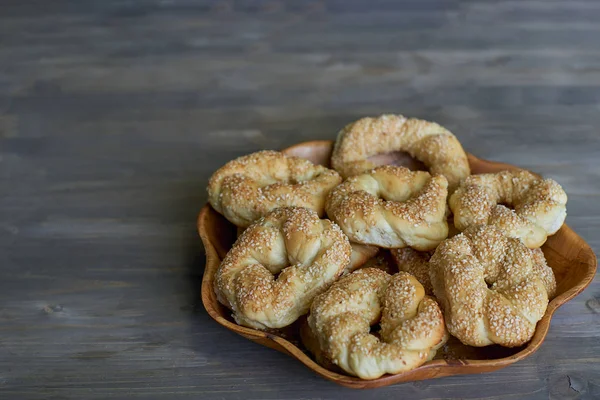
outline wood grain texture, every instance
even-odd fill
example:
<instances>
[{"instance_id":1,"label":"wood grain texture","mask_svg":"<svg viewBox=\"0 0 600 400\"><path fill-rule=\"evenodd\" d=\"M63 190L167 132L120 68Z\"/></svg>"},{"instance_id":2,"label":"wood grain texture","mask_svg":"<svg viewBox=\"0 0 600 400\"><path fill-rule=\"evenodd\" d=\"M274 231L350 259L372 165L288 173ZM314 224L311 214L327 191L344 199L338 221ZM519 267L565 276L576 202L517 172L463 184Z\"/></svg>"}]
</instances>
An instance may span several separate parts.
<instances>
[{"instance_id":1,"label":"wood grain texture","mask_svg":"<svg viewBox=\"0 0 600 400\"><path fill-rule=\"evenodd\" d=\"M332 138L343 125L362 116L394 112L437 121L453 131L471 154L525 167L559 180L569 195L567 223L599 253L600 145L600 5L594 1L357 1L232 1L182 0L28 1L6 0L0 6L0 399L154 398L261 399L301 398L388 399L488 398L581 399L600 397L600 283L597 278L586 291L556 312L543 346L530 358L494 373L402 384L366 392L354 392L323 380L286 356L246 341L213 322L201 307L199 291L204 255L195 231L195 217L206 200L205 187L211 172L231 158L263 148L279 149L301 141Z\"/></svg>"}]
</instances>

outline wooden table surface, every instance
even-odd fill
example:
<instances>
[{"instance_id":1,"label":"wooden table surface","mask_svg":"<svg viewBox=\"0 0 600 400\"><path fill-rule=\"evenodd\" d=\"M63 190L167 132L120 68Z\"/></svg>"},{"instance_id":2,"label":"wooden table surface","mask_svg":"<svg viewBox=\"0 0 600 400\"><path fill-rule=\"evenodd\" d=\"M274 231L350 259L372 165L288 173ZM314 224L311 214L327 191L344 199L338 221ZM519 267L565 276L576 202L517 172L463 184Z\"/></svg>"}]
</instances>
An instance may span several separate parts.
<instances>
[{"instance_id":1,"label":"wooden table surface","mask_svg":"<svg viewBox=\"0 0 600 400\"><path fill-rule=\"evenodd\" d=\"M597 279L586 291L556 313L544 345L531 358L494 373L409 383L370 391L350 391L323 380L292 359L234 335L211 320L199 301L199 285L203 270L204 252L195 230L195 216L206 200L205 184L213 171L231 158L261 149L278 149L300 141L333 137L343 125L362 116L391 112L434 120L453 130L468 151L485 158L516 164L557 179L569 194L567 223L600 252L600 3L593 1L327 1L205 1L185 0L26 1L8 0L0 4L0 399L75 399L92 398L321 399L500 398L559 399L600 398L600 284Z\"/></svg>"}]
</instances>

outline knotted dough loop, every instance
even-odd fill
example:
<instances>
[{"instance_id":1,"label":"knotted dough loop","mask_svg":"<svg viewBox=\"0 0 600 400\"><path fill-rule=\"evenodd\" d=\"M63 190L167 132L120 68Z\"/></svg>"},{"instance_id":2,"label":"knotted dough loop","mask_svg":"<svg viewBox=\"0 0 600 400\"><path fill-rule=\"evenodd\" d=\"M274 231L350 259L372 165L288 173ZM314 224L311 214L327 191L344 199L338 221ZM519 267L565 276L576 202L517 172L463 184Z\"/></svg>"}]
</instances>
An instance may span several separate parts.
<instances>
[{"instance_id":1,"label":"knotted dough loop","mask_svg":"<svg viewBox=\"0 0 600 400\"><path fill-rule=\"evenodd\" d=\"M291 207L276 209L247 228L237 240L218 268L215 280L215 291L220 302L232 310L234 319L238 324L260 329L285 327L307 312L314 297L328 288L342 273L350 260L351 247L347 238L337 225L328 220L321 220L315 212L306 208Z\"/></svg>"},{"instance_id":2,"label":"knotted dough loop","mask_svg":"<svg viewBox=\"0 0 600 400\"><path fill-rule=\"evenodd\" d=\"M320 349L327 358L347 372L363 379L375 379L387 373L395 374L414 369L433 357L437 349L443 345L447 338L442 312L434 299L425 295L423 288L414 277L404 272L392 276L379 269L370 268L358 270L341 278L325 293L316 297L311 308L308 323L314 335L318 340ZM378 335L370 333L371 327L379 322L381 329Z\"/></svg>"},{"instance_id":3,"label":"knotted dough loop","mask_svg":"<svg viewBox=\"0 0 600 400\"><path fill-rule=\"evenodd\" d=\"M540 269L534 264L531 251L520 240L506 237L495 226L471 226L462 233L441 243L430 260L431 280L436 297L440 302L444 311L449 332L465 344L478 347L494 344L510 347L520 346L530 340L534 333L536 325L545 313L549 299L547 285L540 273Z\"/></svg>"},{"instance_id":4,"label":"knotted dough loop","mask_svg":"<svg viewBox=\"0 0 600 400\"><path fill-rule=\"evenodd\" d=\"M276 151L260 151L252 154L240 157L227 163L213 174L208 184L208 195L211 206L237 226L246 227L256 220L275 208L289 206L296 206L309 208L317 212L319 216L323 216L325 199L330 190L343 181L336 171L314 164L307 160L300 158L286 155Z\"/></svg>"},{"instance_id":5,"label":"knotted dough loop","mask_svg":"<svg viewBox=\"0 0 600 400\"><path fill-rule=\"evenodd\" d=\"M448 227L446 217L447 179L441 175L432 176L425 171L411 171L404 167L382 166L363 174L351 177L331 191L327 199L326 210L329 217L337 223L351 240L358 243L377 245L386 248L399 248L409 246L419 250L429 250L435 248L448 234Z\"/></svg>"},{"instance_id":6,"label":"knotted dough loop","mask_svg":"<svg viewBox=\"0 0 600 400\"><path fill-rule=\"evenodd\" d=\"M510 237L521 239L530 248L540 247L546 240L548 236L558 232L566 217L567 195L559 184L551 179L542 179L530 172L523 170L519 170L469 176L451 196L449 200L449 204L454 214L455 227L462 231L471 225L487 224L495 226ZM507 208L505 204L515 209Z\"/></svg>"},{"instance_id":7,"label":"knotted dough loop","mask_svg":"<svg viewBox=\"0 0 600 400\"><path fill-rule=\"evenodd\" d=\"M404 151L425 164L432 174L443 174L447 179L450 192L459 184L460 180L471 174L467 156L458 140L450 131L435 123L403 116L387 114L374 118L363 118L348 125L339 132L334 148L331 160L332 167L344 177L360 174L377 166L367 158L383 153L395 151Z\"/></svg>"}]
</instances>

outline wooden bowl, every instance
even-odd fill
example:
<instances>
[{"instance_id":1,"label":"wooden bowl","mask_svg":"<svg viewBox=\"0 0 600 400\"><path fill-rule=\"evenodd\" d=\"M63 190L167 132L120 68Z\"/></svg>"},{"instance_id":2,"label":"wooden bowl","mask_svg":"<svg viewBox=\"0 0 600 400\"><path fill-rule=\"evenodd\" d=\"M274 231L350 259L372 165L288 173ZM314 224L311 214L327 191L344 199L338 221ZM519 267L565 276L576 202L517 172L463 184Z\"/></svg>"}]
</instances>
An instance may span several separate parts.
<instances>
[{"instance_id":1,"label":"wooden bowl","mask_svg":"<svg viewBox=\"0 0 600 400\"><path fill-rule=\"evenodd\" d=\"M498 346L490 346L478 348L463 345L457 340L451 340L438 355L435 359L411 371L395 375L386 375L374 380L364 380L346 375L342 372L327 369L318 364L311 357L300 339L300 332L303 327L301 321L281 330L266 332L240 326L233 322L230 311L218 303L213 288L213 280L218 266L236 238L236 228L206 204L201 211L198 220L198 230L206 251L206 263L201 290L203 303L210 316L220 324L248 339L290 355L323 377L344 386L352 388L374 388L402 382L413 381L462 374L489 372L505 367L530 355L538 349L547 334L552 316L556 309L584 290L591 282L595 276L597 264L596 257L587 243L566 225L548 239L542 249L556 276L557 286L557 295L550 302L545 314L538 324L535 334L529 343L521 347L511 349ZM328 165L333 145L332 141L313 141L296 145L284 150L285 153L308 159L317 164ZM510 165L486 161L469 154L470 166L474 174L498 171L517 168Z\"/></svg>"}]
</instances>

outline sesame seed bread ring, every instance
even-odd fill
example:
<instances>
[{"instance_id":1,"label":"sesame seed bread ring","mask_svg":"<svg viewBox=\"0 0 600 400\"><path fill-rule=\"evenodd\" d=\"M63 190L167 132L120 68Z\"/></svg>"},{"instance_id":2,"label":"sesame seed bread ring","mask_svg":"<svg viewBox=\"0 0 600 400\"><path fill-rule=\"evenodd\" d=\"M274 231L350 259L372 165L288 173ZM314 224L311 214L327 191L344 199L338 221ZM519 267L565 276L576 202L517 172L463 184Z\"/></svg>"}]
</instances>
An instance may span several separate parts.
<instances>
[{"instance_id":1,"label":"sesame seed bread ring","mask_svg":"<svg viewBox=\"0 0 600 400\"><path fill-rule=\"evenodd\" d=\"M414 276L423 286L427 295L434 295L433 288L430 277L430 268L429 261L434 251L422 252L409 248L403 248L401 249L391 249L390 252L397 266L399 271L404 271ZM549 299L553 298L556 292L556 281L553 271L548 265L541 249L538 248L530 250L534 268L539 277L541 278L548 294ZM365 266L369 265L368 261Z\"/></svg>"},{"instance_id":2,"label":"sesame seed bread ring","mask_svg":"<svg viewBox=\"0 0 600 400\"><path fill-rule=\"evenodd\" d=\"M349 178L343 183L332 190L327 199L326 210L329 217L337 223L351 240L358 243L377 245L386 248L399 248L409 246L419 250L433 250L448 234L448 226L446 218L447 179L441 175L432 176L426 171L411 171L405 167L381 166L366 173Z\"/></svg>"},{"instance_id":3,"label":"sesame seed bread ring","mask_svg":"<svg viewBox=\"0 0 600 400\"><path fill-rule=\"evenodd\" d=\"M559 184L551 179L542 179L530 172L523 170L519 170L469 176L451 196L449 200L449 204L454 214L455 227L462 231L471 225L487 224L494 225L510 237L522 239L527 247L534 248L540 247L546 240L548 236L557 232L565 221L566 211L567 195ZM514 211L503 205L504 204L514 208Z\"/></svg>"},{"instance_id":4,"label":"sesame seed bread ring","mask_svg":"<svg viewBox=\"0 0 600 400\"><path fill-rule=\"evenodd\" d=\"M496 344L508 347L520 346L529 341L534 333L537 323L545 313L549 298L545 283L534 264L531 251L520 240L504 236L501 231L490 225L471 226L462 233L441 243L430 260L431 280L436 297L444 310L448 331L465 344L478 347Z\"/></svg>"},{"instance_id":5,"label":"sesame seed bread ring","mask_svg":"<svg viewBox=\"0 0 600 400\"><path fill-rule=\"evenodd\" d=\"M447 179L450 192L459 184L460 180L471 174L467 156L458 140L450 131L435 123L403 116L387 114L374 118L363 118L348 125L339 132L334 148L331 160L332 167L341 174L344 178L360 174L377 166L367 158L383 153L388 153L394 151L404 151L425 164L432 174L443 174Z\"/></svg>"},{"instance_id":6,"label":"sesame seed bread ring","mask_svg":"<svg viewBox=\"0 0 600 400\"><path fill-rule=\"evenodd\" d=\"M411 248L404 248L400 249L395 249L389 250L400 271L406 272L412 275L423 285L426 294L433 295L433 289L430 278L429 265L429 260L434 252L423 252L417 251Z\"/></svg>"},{"instance_id":7,"label":"sesame seed bread ring","mask_svg":"<svg viewBox=\"0 0 600 400\"><path fill-rule=\"evenodd\" d=\"M229 162L215 172L210 179L208 187L208 195L211 206L235 225L245 227L275 208L289 206L297 206L309 208L316 211L320 217L324 215L324 209L325 197L332 188L341 183L342 179L337 172L301 158L286 155L280 152L272 151L260 151L255 153L240 157Z\"/></svg>"},{"instance_id":8,"label":"sesame seed bread ring","mask_svg":"<svg viewBox=\"0 0 600 400\"><path fill-rule=\"evenodd\" d=\"M341 278L326 292L316 297L313 303L308 320L309 327L318 339L320 349L328 359L348 373L364 379L375 379L387 373L395 374L414 369L433 357L437 349L443 345L447 339L443 315L436 301L425 294L423 288L413 276L404 272L400 272L392 276L379 269L369 268L358 270ZM379 322L381 329L378 336L370 332L370 327Z\"/></svg>"},{"instance_id":9,"label":"sesame seed bread ring","mask_svg":"<svg viewBox=\"0 0 600 400\"><path fill-rule=\"evenodd\" d=\"M378 254L380 249L378 247L350 242L352 250L350 262L344 270L344 274L349 273L361 267L366 263L372 258ZM237 237L241 236L245 228L237 227Z\"/></svg>"},{"instance_id":10,"label":"sesame seed bread ring","mask_svg":"<svg viewBox=\"0 0 600 400\"><path fill-rule=\"evenodd\" d=\"M276 209L257 221L245 230L222 261L216 273L215 290L218 300L233 311L233 317L238 324L259 329L285 327L307 312L314 297L324 291L340 276L350 260L351 247L349 241L337 225L328 220L321 220L314 211L299 207L289 207Z\"/></svg>"}]
</instances>

